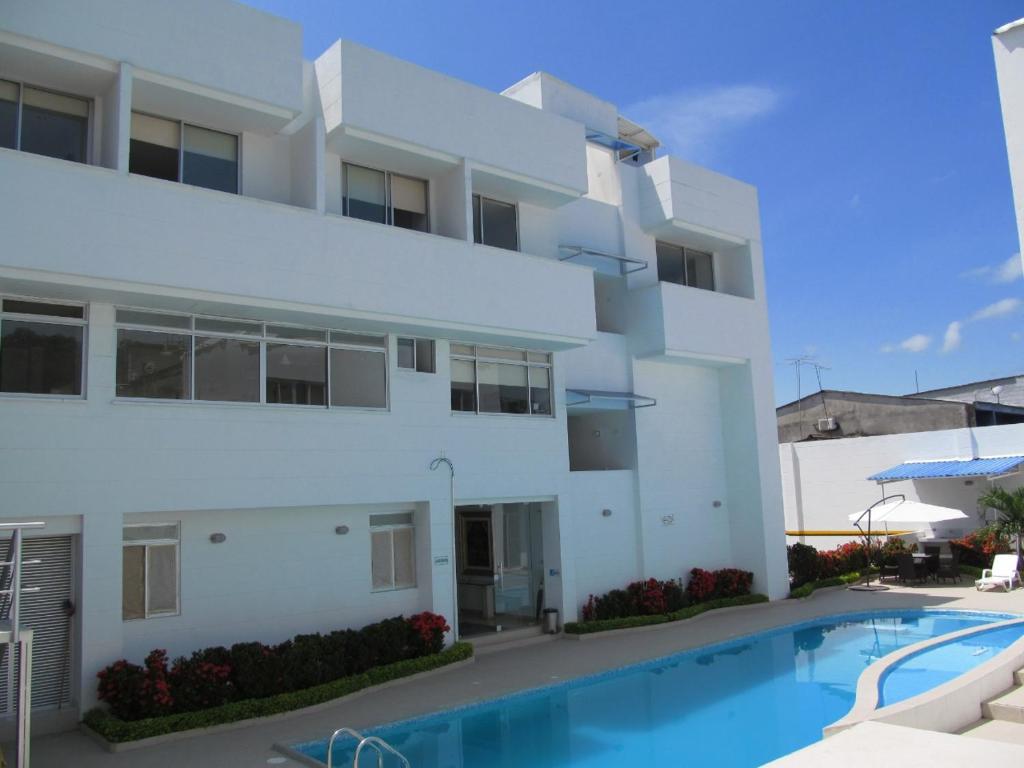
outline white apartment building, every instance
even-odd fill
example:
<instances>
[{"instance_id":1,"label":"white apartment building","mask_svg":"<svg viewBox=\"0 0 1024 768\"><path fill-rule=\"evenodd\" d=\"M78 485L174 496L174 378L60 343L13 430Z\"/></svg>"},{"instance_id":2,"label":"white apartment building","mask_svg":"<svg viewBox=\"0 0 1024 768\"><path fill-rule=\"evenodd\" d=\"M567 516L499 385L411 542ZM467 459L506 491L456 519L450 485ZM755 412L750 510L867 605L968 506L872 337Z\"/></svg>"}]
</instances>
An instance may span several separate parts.
<instances>
[{"instance_id":1,"label":"white apartment building","mask_svg":"<svg viewBox=\"0 0 1024 768\"><path fill-rule=\"evenodd\" d=\"M66 1L7 0L0 19L0 518L48 524L28 546L44 563L26 567L25 583L44 588L27 599L38 632L35 703L58 728L95 701L95 672L119 657L139 661L156 646L178 656L207 645L284 639L426 610L442 613L466 636L533 624L545 606L571 621L586 598L641 577L682 578L691 567L741 567L755 572L755 589L779 599L788 588L758 201L754 187L657 152L657 141L609 103L541 72L497 94L347 41L338 41L313 62L302 60L302 30L295 24L226 0Z\"/></svg>"},{"instance_id":2,"label":"white apartment building","mask_svg":"<svg viewBox=\"0 0 1024 768\"><path fill-rule=\"evenodd\" d=\"M994 32L992 41L1004 128L1019 239L1019 243L1024 244L1024 17L1002 26ZM1023 245L1021 258L1024 259L1024 245Z\"/></svg>"}]
</instances>

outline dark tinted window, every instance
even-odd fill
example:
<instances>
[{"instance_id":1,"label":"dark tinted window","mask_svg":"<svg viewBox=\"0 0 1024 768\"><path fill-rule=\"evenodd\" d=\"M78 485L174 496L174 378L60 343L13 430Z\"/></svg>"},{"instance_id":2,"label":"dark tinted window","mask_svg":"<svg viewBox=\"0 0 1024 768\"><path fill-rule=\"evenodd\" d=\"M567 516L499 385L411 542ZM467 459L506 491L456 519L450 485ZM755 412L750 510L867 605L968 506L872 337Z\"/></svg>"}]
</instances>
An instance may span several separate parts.
<instances>
[{"instance_id":1,"label":"dark tinted window","mask_svg":"<svg viewBox=\"0 0 1024 768\"><path fill-rule=\"evenodd\" d=\"M21 149L28 152L79 162L85 162L89 106L87 101L26 87L23 92L21 135Z\"/></svg>"},{"instance_id":2,"label":"dark tinted window","mask_svg":"<svg viewBox=\"0 0 1024 768\"><path fill-rule=\"evenodd\" d=\"M131 135L129 159L129 172L172 181L178 181L179 171L180 123L133 112L131 120Z\"/></svg>"},{"instance_id":3,"label":"dark tinted window","mask_svg":"<svg viewBox=\"0 0 1024 768\"><path fill-rule=\"evenodd\" d=\"M116 395L122 397L177 399L190 399L190 370L191 336L172 333L119 329L118 336L116 371Z\"/></svg>"},{"instance_id":4,"label":"dark tinted window","mask_svg":"<svg viewBox=\"0 0 1024 768\"><path fill-rule=\"evenodd\" d=\"M238 170L237 137L227 133L186 125L184 129L184 145L182 179L185 183L206 188L233 193L238 193Z\"/></svg>"},{"instance_id":5,"label":"dark tinted window","mask_svg":"<svg viewBox=\"0 0 1024 768\"><path fill-rule=\"evenodd\" d=\"M345 349L330 349L331 375L330 393L332 406L383 408L387 407L386 359L384 353Z\"/></svg>"},{"instance_id":6,"label":"dark tinted window","mask_svg":"<svg viewBox=\"0 0 1024 768\"><path fill-rule=\"evenodd\" d=\"M478 195L474 209L474 240L490 246L512 250L518 250L517 216L515 205L492 200Z\"/></svg>"},{"instance_id":7,"label":"dark tinted window","mask_svg":"<svg viewBox=\"0 0 1024 768\"><path fill-rule=\"evenodd\" d=\"M474 362L470 360L451 359L451 410L455 411L476 412L475 377Z\"/></svg>"},{"instance_id":8,"label":"dark tinted window","mask_svg":"<svg viewBox=\"0 0 1024 768\"><path fill-rule=\"evenodd\" d=\"M55 304L11 299L5 299L2 303L3 312L20 314L43 315L53 317L57 317L81 319L84 317L84 308L80 306Z\"/></svg>"},{"instance_id":9,"label":"dark tinted window","mask_svg":"<svg viewBox=\"0 0 1024 768\"><path fill-rule=\"evenodd\" d=\"M11 82L0 80L0 147L16 149L17 143L17 117L19 84Z\"/></svg>"},{"instance_id":10,"label":"dark tinted window","mask_svg":"<svg viewBox=\"0 0 1024 768\"><path fill-rule=\"evenodd\" d=\"M658 273L658 280L666 282L670 282L682 285L686 285L683 248L665 243L657 242L656 246Z\"/></svg>"},{"instance_id":11,"label":"dark tinted window","mask_svg":"<svg viewBox=\"0 0 1024 768\"><path fill-rule=\"evenodd\" d=\"M387 223L386 179L383 172L353 165L346 164L344 168L345 176L345 191L344 210L348 216L378 223Z\"/></svg>"},{"instance_id":12,"label":"dark tinted window","mask_svg":"<svg viewBox=\"0 0 1024 768\"><path fill-rule=\"evenodd\" d=\"M0 324L0 391L10 393L81 395L83 327L55 324L4 319Z\"/></svg>"},{"instance_id":13,"label":"dark tinted window","mask_svg":"<svg viewBox=\"0 0 1024 768\"><path fill-rule=\"evenodd\" d=\"M480 412L523 414L529 413L527 378L526 366L478 362Z\"/></svg>"},{"instance_id":14,"label":"dark tinted window","mask_svg":"<svg viewBox=\"0 0 1024 768\"><path fill-rule=\"evenodd\" d=\"M268 403L280 403L322 406L326 404L326 347L308 347L295 345L268 343L266 347L266 399Z\"/></svg>"},{"instance_id":15,"label":"dark tinted window","mask_svg":"<svg viewBox=\"0 0 1024 768\"><path fill-rule=\"evenodd\" d=\"M201 400L244 402L258 402L260 397L260 343L227 338L196 336L195 341L195 398Z\"/></svg>"}]
</instances>

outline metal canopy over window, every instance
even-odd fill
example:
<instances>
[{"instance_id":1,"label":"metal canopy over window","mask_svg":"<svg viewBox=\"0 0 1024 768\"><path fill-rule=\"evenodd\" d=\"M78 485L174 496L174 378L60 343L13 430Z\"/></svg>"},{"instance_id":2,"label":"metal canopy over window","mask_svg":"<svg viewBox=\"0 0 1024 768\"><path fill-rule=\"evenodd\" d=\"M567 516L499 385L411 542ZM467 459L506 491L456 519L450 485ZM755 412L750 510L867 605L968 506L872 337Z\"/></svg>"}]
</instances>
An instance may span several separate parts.
<instances>
[{"instance_id":1,"label":"metal canopy over window","mask_svg":"<svg viewBox=\"0 0 1024 768\"><path fill-rule=\"evenodd\" d=\"M614 151L616 152L620 159L629 159L637 155L643 151L644 147L625 140L619 137L588 128L586 134L586 140L590 142Z\"/></svg>"},{"instance_id":2,"label":"metal canopy over window","mask_svg":"<svg viewBox=\"0 0 1024 768\"><path fill-rule=\"evenodd\" d=\"M646 261L604 252L578 245L568 244L561 244L558 249L564 254L559 256L560 261L579 259L590 266L590 261L596 260L605 264L609 262L616 264L618 268L618 273L622 276L646 269L648 265ZM594 265L601 272L600 266Z\"/></svg>"},{"instance_id":3,"label":"metal canopy over window","mask_svg":"<svg viewBox=\"0 0 1024 768\"><path fill-rule=\"evenodd\" d=\"M1008 456L1002 457L905 462L873 475L867 479L879 482L906 480L972 477L995 477L1016 472L1024 462L1024 456Z\"/></svg>"},{"instance_id":4,"label":"metal canopy over window","mask_svg":"<svg viewBox=\"0 0 1024 768\"><path fill-rule=\"evenodd\" d=\"M620 410L642 408L656 406L656 399L632 393L582 389L566 389L566 407L589 408L597 410Z\"/></svg>"}]
</instances>

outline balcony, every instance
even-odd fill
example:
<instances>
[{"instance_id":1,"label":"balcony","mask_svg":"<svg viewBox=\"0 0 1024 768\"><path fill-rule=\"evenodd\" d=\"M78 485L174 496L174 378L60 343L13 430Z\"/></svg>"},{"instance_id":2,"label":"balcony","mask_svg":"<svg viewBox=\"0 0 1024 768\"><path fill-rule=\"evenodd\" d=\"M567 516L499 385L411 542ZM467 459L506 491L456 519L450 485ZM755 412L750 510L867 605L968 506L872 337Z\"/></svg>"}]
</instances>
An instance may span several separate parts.
<instances>
[{"instance_id":1,"label":"balcony","mask_svg":"<svg viewBox=\"0 0 1024 768\"><path fill-rule=\"evenodd\" d=\"M630 349L635 357L660 359L691 364L718 366L740 364L769 349L767 318L763 303L746 298L669 283L661 283L629 292Z\"/></svg>"},{"instance_id":2,"label":"balcony","mask_svg":"<svg viewBox=\"0 0 1024 768\"><path fill-rule=\"evenodd\" d=\"M314 323L342 319L355 328L414 332L440 337L558 349L584 344L595 336L593 279L590 270L553 260L194 187L0 149L0 199L6 242L32 245L4 250L0 272L5 290L127 303L145 300L145 305L241 316L256 305L264 319Z\"/></svg>"},{"instance_id":3,"label":"balcony","mask_svg":"<svg viewBox=\"0 0 1024 768\"><path fill-rule=\"evenodd\" d=\"M671 156L664 156L648 163L636 170L639 175L639 213L641 225L648 234L684 245L716 251L743 245L750 240L760 240L760 230L757 193L755 187Z\"/></svg>"},{"instance_id":4,"label":"balcony","mask_svg":"<svg viewBox=\"0 0 1024 768\"><path fill-rule=\"evenodd\" d=\"M125 4L122 0L93 0L87 3L68 3L61 0L9 0L4 3L3 30L14 34L0 45L0 62L11 77L10 62L23 60L39 71L50 71L58 59L53 46L41 45L40 39L85 55L75 56L75 63L116 71L118 62L132 62L138 77L150 90L191 90L198 94L230 94L232 106L266 114L268 120L280 127L302 110L302 27L292 22L236 3L219 0L191 4L185 14L180 3L169 1Z\"/></svg>"},{"instance_id":5,"label":"balcony","mask_svg":"<svg viewBox=\"0 0 1024 768\"><path fill-rule=\"evenodd\" d=\"M315 62L329 150L352 162L380 166L382 157L423 176L439 175L467 160L474 191L544 206L559 206L586 193L587 185L584 131L583 125L348 41L338 41Z\"/></svg>"}]
</instances>

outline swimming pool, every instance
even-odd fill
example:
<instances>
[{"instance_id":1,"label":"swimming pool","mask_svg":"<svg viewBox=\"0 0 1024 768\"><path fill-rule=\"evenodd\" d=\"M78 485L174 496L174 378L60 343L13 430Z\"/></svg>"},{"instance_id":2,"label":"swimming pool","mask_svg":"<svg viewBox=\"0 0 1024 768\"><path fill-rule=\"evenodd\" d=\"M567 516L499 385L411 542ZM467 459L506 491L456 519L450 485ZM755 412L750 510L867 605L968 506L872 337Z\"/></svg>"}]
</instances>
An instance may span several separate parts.
<instances>
[{"instance_id":1,"label":"swimming pool","mask_svg":"<svg viewBox=\"0 0 1024 768\"><path fill-rule=\"evenodd\" d=\"M383 738L405 754L415 768L602 768L606 766L704 765L731 767L759 765L821 739L822 728L845 715L854 702L857 678L868 665L887 653L932 637L1009 618L1008 614L915 610L849 614L785 627L629 667L366 731ZM294 746L304 755L326 761L326 739ZM353 742L335 747L335 766L351 765Z\"/></svg>"},{"instance_id":2,"label":"swimming pool","mask_svg":"<svg viewBox=\"0 0 1024 768\"><path fill-rule=\"evenodd\" d=\"M879 694L878 707L888 706L910 698L947 682L982 663L989 660L1024 636L1024 622L1015 625L989 629L942 643L912 654L899 661L884 673L878 682Z\"/></svg>"}]
</instances>

